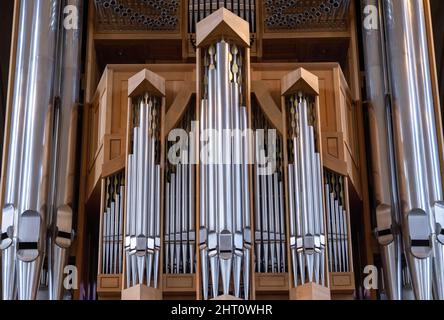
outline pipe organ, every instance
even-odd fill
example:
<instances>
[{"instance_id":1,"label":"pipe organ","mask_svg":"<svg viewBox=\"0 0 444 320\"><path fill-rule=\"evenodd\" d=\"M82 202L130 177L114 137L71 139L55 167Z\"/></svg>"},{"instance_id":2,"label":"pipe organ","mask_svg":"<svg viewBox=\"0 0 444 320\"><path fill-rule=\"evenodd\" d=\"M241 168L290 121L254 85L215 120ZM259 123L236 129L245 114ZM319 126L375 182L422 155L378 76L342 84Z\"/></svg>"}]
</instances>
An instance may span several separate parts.
<instances>
[{"instance_id":1,"label":"pipe organ","mask_svg":"<svg viewBox=\"0 0 444 320\"><path fill-rule=\"evenodd\" d=\"M443 135L428 0L366 0L361 2L341 0L291 1L141 0L94 0L84 8L81 0L16 0L6 121L1 188L2 197L1 236L2 299L97 299L148 300L172 299L209 300L320 300L341 299L444 300L443 179ZM379 289L366 288L367 265L377 267ZM362 33L364 82L360 78L358 28ZM67 286L72 271L74 281Z\"/></svg>"}]
</instances>

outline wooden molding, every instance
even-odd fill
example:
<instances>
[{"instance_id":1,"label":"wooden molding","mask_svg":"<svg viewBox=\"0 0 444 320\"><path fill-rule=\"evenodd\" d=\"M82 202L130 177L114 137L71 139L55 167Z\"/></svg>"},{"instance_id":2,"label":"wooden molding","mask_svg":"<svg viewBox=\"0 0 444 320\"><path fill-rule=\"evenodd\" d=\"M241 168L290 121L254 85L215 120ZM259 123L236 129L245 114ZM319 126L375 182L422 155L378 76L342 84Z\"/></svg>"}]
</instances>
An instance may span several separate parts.
<instances>
[{"instance_id":1,"label":"wooden molding","mask_svg":"<svg viewBox=\"0 0 444 320\"><path fill-rule=\"evenodd\" d=\"M282 95L289 95L297 93L301 91L307 94L313 95L315 96L319 95L319 82L318 77L310 72L303 68L298 68L288 74L282 78L281 85L281 91Z\"/></svg>"},{"instance_id":2,"label":"wooden molding","mask_svg":"<svg viewBox=\"0 0 444 320\"><path fill-rule=\"evenodd\" d=\"M221 8L209 16L197 23L196 28L196 45L199 47L204 47L212 43L221 39L222 36L226 40L230 40L243 47L249 47L250 45L249 23L230 11L224 8Z\"/></svg>"},{"instance_id":3,"label":"wooden molding","mask_svg":"<svg viewBox=\"0 0 444 320\"><path fill-rule=\"evenodd\" d=\"M161 97L165 97L165 79L153 72L145 68L130 78L128 80L128 97L134 97L140 95L146 92L151 92L149 93L155 94Z\"/></svg>"}]
</instances>

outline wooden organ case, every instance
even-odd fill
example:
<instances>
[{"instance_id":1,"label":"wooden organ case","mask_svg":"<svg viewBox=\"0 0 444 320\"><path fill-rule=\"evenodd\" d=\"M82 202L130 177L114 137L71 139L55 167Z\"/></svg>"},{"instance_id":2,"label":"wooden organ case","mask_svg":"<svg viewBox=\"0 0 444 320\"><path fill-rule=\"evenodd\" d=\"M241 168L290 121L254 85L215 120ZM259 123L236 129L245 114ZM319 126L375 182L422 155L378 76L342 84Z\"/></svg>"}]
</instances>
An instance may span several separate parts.
<instances>
[{"instance_id":1,"label":"wooden organ case","mask_svg":"<svg viewBox=\"0 0 444 320\"><path fill-rule=\"evenodd\" d=\"M238 105L245 110L245 125L254 131L276 132L277 165L275 174L268 179L257 175L258 167L255 163L245 166L245 201L250 221L242 233L242 277L239 296L251 299L351 299L360 285L361 273L354 271L373 262L374 247L371 230L364 135L354 10L356 1L316 1L314 8L295 5L294 12L282 13L269 1L233 1L223 10L223 1L171 1L170 7L158 8L160 15L141 1L119 1L121 6L109 6L109 1L90 1L88 12L88 28L82 142L78 229L74 253L82 284L75 298L124 299L210 299L214 296L203 292L205 283L202 267L201 197L203 164L197 163L170 163L168 153L174 142L169 136L172 130L179 128L188 133L188 158L192 154L190 144L199 145L199 126L194 123L202 119L202 103L207 93L208 75L205 70L211 62L208 52L216 40L230 43L230 69L235 58L242 73L241 85L243 97ZM294 109L288 106L306 95L310 112L307 118L313 129L313 149L318 155L318 217L322 227L314 238L321 240L323 262L315 262L323 276L313 276L313 281L295 282L293 268L290 198L288 165L294 162L291 131ZM136 240L142 230L128 235L131 206L127 203L137 188L131 185L131 177L142 178L151 165L154 173L146 206L159 210L150 231L148 215L146 236L139 246L149 248L138 256ZM137 175L133 165L136 129L140 129L141 105L151 105L151 94L157 107L144 116L152 123L145 128L146 136L155 135L153 162ZM235 295L236 279L233 275L227 283L231 297ZM216 296L222 295L223 279ZM334 14L323 11L326 5ZM355 259L354 252L359 252L359 260ZM133 16L138 11L144 18Z\"/></svg>"}]
</instances>

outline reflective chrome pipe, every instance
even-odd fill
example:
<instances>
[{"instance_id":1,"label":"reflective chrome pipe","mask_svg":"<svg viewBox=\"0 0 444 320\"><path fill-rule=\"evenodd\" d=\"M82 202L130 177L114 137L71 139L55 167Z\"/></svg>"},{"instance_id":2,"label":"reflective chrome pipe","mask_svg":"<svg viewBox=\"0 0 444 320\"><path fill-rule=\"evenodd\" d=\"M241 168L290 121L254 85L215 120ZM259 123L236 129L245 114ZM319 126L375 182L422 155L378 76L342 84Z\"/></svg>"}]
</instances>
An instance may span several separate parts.
<instances>
[{"instance_id":1,"label":"reflective chrome pipe","mask_svg":"<svg viewBox=\"0 0 444 320\"><path fill-rule=\"evenodd\" d=\"M380 2L364 1L379 8L381 32L363 30L364 36L369 45L365 47L369 97L372 107L373 117L377 118L379 126L387 126L388 130L377 130L383 137L378 140L378 136L372 134L375 141L383 141L380 153L376 153L381 179L392 178L381 186L376 183L376 193L381 204L380 209L377 213L378 229L378 237L383 246L382 255L384 267L393 273L385 276L389 298L394 299L401 299L400 252L402 247L408 263L416 298L420 300L431 300L435 292L435 298L444 299L443 246L444 242L440 234L444 221L442 185L436 121L435 117L425 15L424 1L407 0L403 1L381 0ZM401 224L403 246L395 228L397 224ZM397 215L397 196L403 205ZM371 126L374 133L376 126L374 122ZM390 191L396 194L389 198ZM387 184L393 190L386 190ZM390 95L382 96L382 92ZM385 47L385 43L391 44Z\"/></svg>"},{"instance_id":2,"label":"reflective chrome pipe","mask_svg":"<svg viewBox=\"0 0 444 320\"><path fill-rule=\"evenodd\" d=\"M324 185L327 213L327 231L329 258L329 271L335 273L350 272L350 263L349 258L350 256L348 243L349 239L348 230L348 216L345 205L345 188L342 176L333 172L326 170L324 176Z\"/></svg>"},{"instance_id":3,"label":"reflective chrome pipe","mask_svg":"<svg viewBox=\"0 0 444 320\"><path fill-rule=\"evenodd\" d=\"M122 273L122 256L123 240L122 236L123 210L123 201L124 187L123 174L119 173L105 179L105 197L104 201L106 207L103 213L102 223L102 257L101 274L118 274Z\"/></svg>"},{"instance_id":4,"label":"reflective chrome pipe","mask_svg":"<svg viewBox=\"0 0 444 320\"><path fill-rule=\"evenodd\" d=\"M375 191L377 231L383 264L385 286L388 298L392 300L402 300L401 288L402 284L401 271L401 240L399 232L400 217L397 182L396 177L396 166L394 157L391 115L391 107L389 101L389 86L386 74L387 70L385 63L385 44L383 40L383 24L381 13L377 22L381 27L376 30L362 27L365 58L367 91L370 119L370 135L372 152L373 182ZM370 5L376 7L381 12L380 0L365 0L360 3L363 9Z\"/></svg>"},{"instance_id":5,"label":"reflective chrome pipe","mask_svg":"<svg viewBox=\"0 0 444 320\"><path fill-rule=\"evenodd\" d=\"M159 139L159 131L160 101L158 97L145 93L133 107L133 137L132 152L128 157L128 171L126 197L126 232L130 232L126 237L126 283L127 287L143 284L149 287L157 288L159 284L160 248L160 193L155 191L160 189L160 182L161 176L160 171L159 156L156 152ZM174 210L170 202L167 207L170 214ZM169 253L165 255L171 258L173 251L169 247ZM172 235L168 234L164 238L171 240ZM172 183L170 188L168 192L174 193ZM171 219L170 215L165 219Z\"/></svg>"},{"instance_id":6,"label":"reflective chrome pipe","mask_svg":"<svg viewBox=\"0 0 444 320\"><path fill-rule=\"evenodd\" d=\"M201 105L201 139L206 142L201 144L201 150L210 150L210 157L201 166L201 194L200 231L200 244L202 271L202 287L204 299L208 299L210 291L213 297L231 294L237 297L248 298L250 275L250 251L251 247L248 167L245 163L248 143L245 137L237 132L247 127L246 107L243 108L241 51L237 46L222 40L205 49L203 53L204 68L203 72L204 84ZM229 287L233 280L233 290Z\"/></svg>"},{"instance_id":7,"label":"reflective chrome pipe","mask_svg":"<svg viewBox=\"0 0 444 320\"><path fill-rule=\"evenodd\" d=\"M263 273L280 273L285 272L285 264L283 258L286 254L285 243L285 237L282 223L284 215L282 211L281 201L283 196L280 189L282 182L282 171L280 155L277 148L281 143L281 138L275 136L274 131L259 108L255 106L253 125L255 129L255 155L256 159L255 172L255 185L256 189L255 204L255 240L256 272ZM275 160L275 164L271 163Z\"/></svg>"},{"instance_id":8,"label":"reflective chrome pipe","mask_svg":"<svg viewBox=\"0 0 444 320\"><path fill-rule=\"evenodd\" d=\"M50 299L62 298L62 273L67 257L67 251L71 244L72 224L74 157L79 87L79 63L82 5L77 0L56 1L35 1L31 2L20 1L15 77L13 87L12 107L6 165L5 204L2 215L2 266L3 298L9 300L17 298L22 299L36 299L42 264L46 254L48 258L48 282ZM62 29L62 5L71 5L77 12L71 12L79 18L73 19L71 27ZM48 237L48 252L45 244Z\"/></svg>"},{"instance_id":9,"label":"reflective chrome pipe","mask_svg":"<svg viewBox=\"0 0 444 320\"><path fill-rule=\"evenodd\" d=\"M315 146L317 132L315 126L317 117L314 103L301 92L295 95L286 98L289 115L290 160L288 167L289 191L289 209L291 263L293 278L295 287L306 282L314 282L325 286L325 243L323 198L324 188L321 183L321 166L320 155Z\"/></svg>"}]
</instances>

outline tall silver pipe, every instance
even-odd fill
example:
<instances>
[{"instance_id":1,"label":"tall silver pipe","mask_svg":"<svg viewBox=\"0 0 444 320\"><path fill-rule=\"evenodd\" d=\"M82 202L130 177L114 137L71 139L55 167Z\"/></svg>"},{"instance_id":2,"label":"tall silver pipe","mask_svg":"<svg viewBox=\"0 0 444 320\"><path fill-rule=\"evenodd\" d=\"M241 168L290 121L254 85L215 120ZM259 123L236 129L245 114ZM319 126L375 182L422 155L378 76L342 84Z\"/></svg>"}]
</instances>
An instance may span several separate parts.
<instances>
[{"instance_id":1,"label":"tall silver pipe","mask_svg":"<svg viewBox=\"0 0 444 320\"><path fill-rule=\"evenodd\" d=\"M401 239L398 230L400 216L398 200L398 194L396 176L396 166L394 156L392 133L391 113L388 95L388 83L386 78L385 53L385 48L383 40L383 21L378 20L380 26L377 30L366 28L363 23L363 40L366 73L367 95L369 103L369 122L371 145L372 150L373 182L375 192L378 241L381 248L381 253L383 264L385 286L388 297L392 300L398 300L402 299L401 258ZM380 0L365 0L360 3L363 9L369 6L375 6L381 14Z\"/></svg>"},{"instance_id":2,"label":"tall silver pipe","mask_svg":"<svg viewBox=\"0 0 444 320\"><path fill-rule=\"evenodd\" d=\"M424 6L423 1L395 1L383 0L385 28L388 42L387 51L392 99L392 116L400 199L402 204L403 230L407 258L412 276L413 284L416 298L422 300L432 299L433 263L435 268L435 290L442 298L444 290L441 279L443 266L439 255L434 255L433 248L443 247L436 237L436 222L442 220L442 185L437 140L437 136L428 53Z\"/></svg>"},{"instance_id":3,"label":"tall silver pipe","mask_svg":"<svg viewBox=\"0 0 444 320\"><path fill-rule=\"evenodd\" d=\"M3 295L5 299L15 299L14 287L17 280L18 298L22 300L36 299L41 267L45 253L46 231L46 211L49 183L49 169L54 108L53 101L53 82L56 64L55 59L60 11L60 4L56 1L35 1L31 4L23 2L20 5L16 73L13 100L9 143L9 154L6 160L6 173L5 206L3 212L3 233L5 237L1 244L3 251ZM15 279L15 266L18 273Z\"/></svg>"},{"instance_id":4,"label":"tall silver pipe","mask_svg":"<svg viewBox=\"0 0 444 320\"><path fill-rule=\"evenodd\" d=\"M26 106L27 78L28 74L30 53L30 39L33 26L32 20L33 8L30 2L22 1L20 5L15 73L13 96L13 107L11 111L9 142L8 142L8 155L6 160L5 184L4 207L2 213L2 239L0 245L2 252L2 295L4 300L12 300L15 296L15 248L14 237L18 214L18 203L19 185L21 169L21 159L23 139L23 119Z\"/></svg>"}]
</instances>

